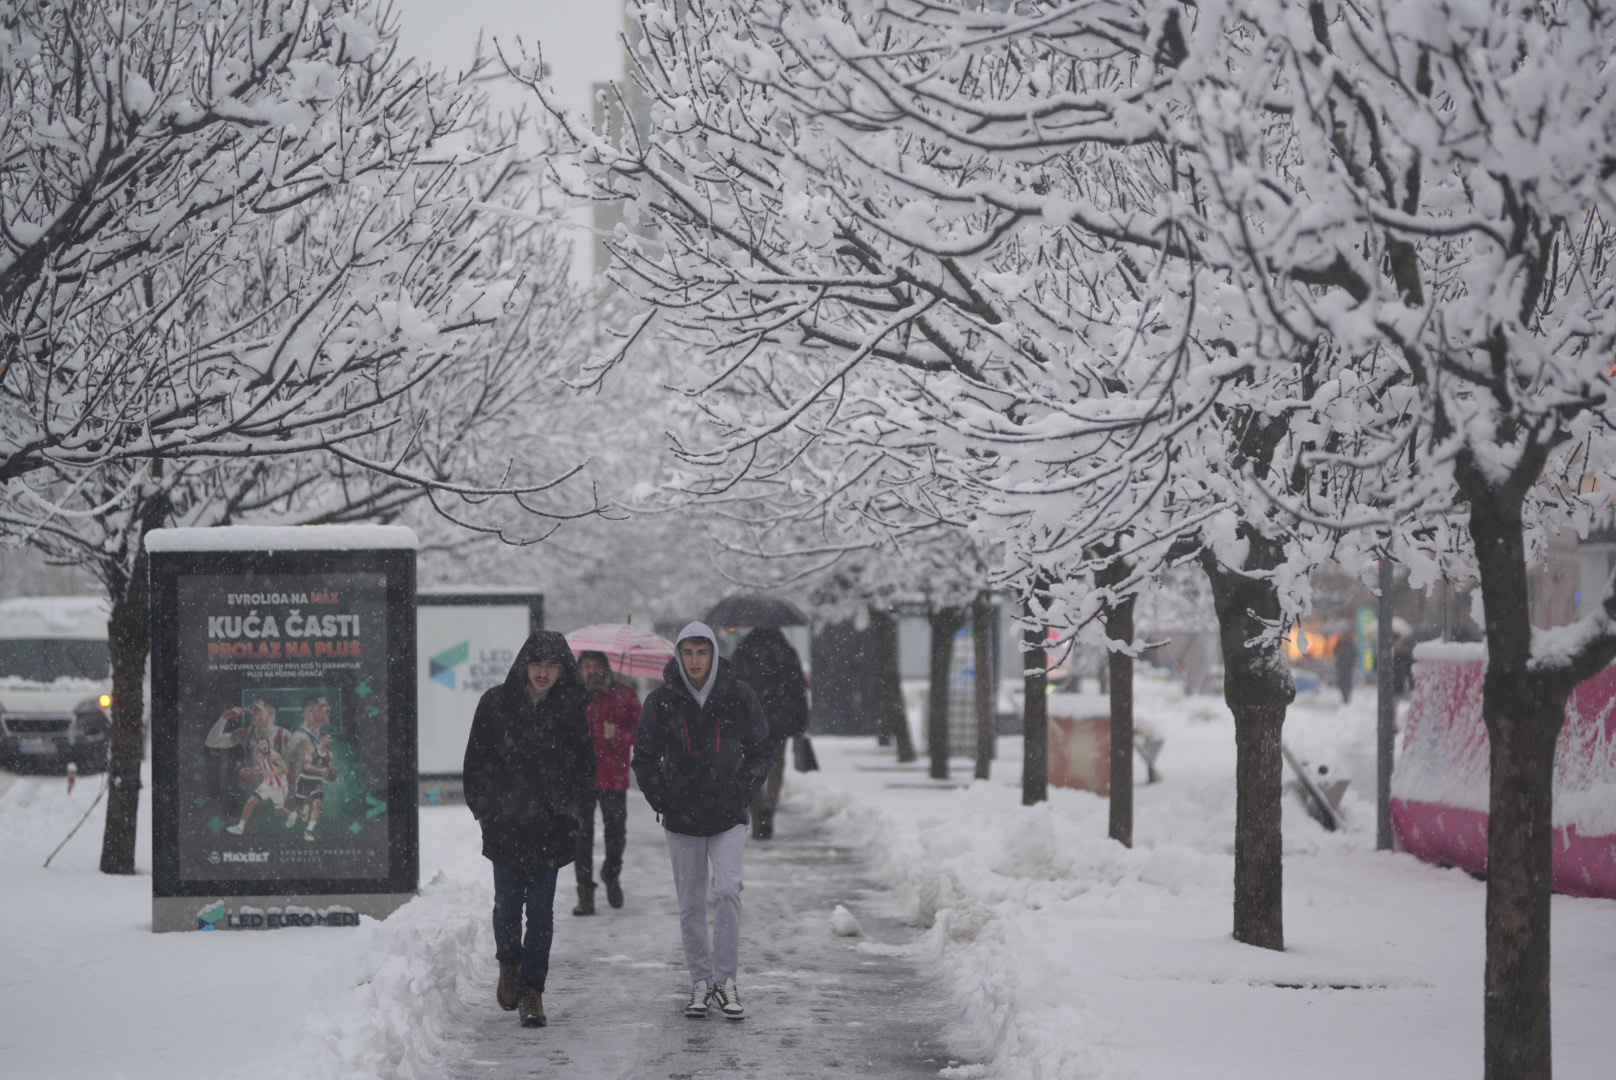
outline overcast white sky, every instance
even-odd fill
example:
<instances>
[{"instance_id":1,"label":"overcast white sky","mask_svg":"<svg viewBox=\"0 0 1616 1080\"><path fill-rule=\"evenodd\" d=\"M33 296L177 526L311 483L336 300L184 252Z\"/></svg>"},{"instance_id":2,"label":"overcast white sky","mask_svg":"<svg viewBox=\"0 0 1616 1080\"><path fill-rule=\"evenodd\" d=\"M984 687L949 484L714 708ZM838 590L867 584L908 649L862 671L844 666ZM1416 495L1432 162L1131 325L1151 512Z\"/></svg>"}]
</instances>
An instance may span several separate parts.
<instances>
[{"instance_id":1,"label":"overcast white sky","mask_svg":"<svg viewBox=\"0 0 1616 1080\"><path fill-rule=\"evenodd\" d=\"M591 86L596 82L622 79L624 66L620 36L623 25L623 0L395 0L401 49L440 69L459 72L469 65L482 35L485 51L492 56L494 40L513 53L518 38L530 47L536 42L549 69L551 81L564 104L586 117L590 116ZM572 215L575 236L573 267L575 279L584 282L592 271L592 247L588 242L589 212L581 209ZM498 110L538 109L529 92L512 84L495 82L486 87L493 105Z\"/></svg>"},{"instance_id":2,"label":"overcast white sky","mask_svg":"<svg viewBox=\"0 0 1616 1080\"><path fill-rule=\"evenodd\" d=\"M400 26L401 47L437 67L459 71L469 64L481 33L491 54L493 38L512 46L518 37L528 43L539 42L553 82L565 103L587 115L591 82L621 78L623 66L619 36L623 23L621 0L395 0ZM489 88L497 107L512 107L523 100L513 89L502 92Z\"/></svg>"}]
</instances>

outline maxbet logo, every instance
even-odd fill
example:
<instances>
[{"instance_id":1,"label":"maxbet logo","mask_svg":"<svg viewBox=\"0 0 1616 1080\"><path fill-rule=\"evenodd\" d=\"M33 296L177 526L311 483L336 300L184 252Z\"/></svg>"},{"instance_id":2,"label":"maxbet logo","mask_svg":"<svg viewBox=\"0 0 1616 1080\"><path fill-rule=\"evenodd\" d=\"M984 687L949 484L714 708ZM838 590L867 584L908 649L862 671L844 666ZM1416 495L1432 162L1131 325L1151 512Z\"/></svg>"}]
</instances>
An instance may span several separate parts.
<instances>
[{"instance_id":1,"label":"maxbet logo","mask_svg":"<svg viewBox=\"0 0 1616 1080\"><path fill-rule=\"evenodd\" d=\"M213 864L224 863L251 864L268 863L270 859L270 851L214 851L208 856L208 861Z\"/></svg>"}]
</instances>

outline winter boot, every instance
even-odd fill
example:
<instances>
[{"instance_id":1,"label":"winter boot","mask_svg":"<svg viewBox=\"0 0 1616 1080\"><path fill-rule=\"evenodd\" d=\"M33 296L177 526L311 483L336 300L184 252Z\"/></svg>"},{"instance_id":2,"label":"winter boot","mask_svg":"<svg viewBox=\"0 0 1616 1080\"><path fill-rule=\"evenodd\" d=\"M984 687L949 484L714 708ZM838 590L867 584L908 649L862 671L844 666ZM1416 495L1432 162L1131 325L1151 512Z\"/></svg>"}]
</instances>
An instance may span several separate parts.
<instances>
[{"instance_id":1,"label":"winter boot","mask_svg":"<svg viewBox=\"0 0 1616 1080\"><path fill-rule=\"evenodd\" d=\"M591 916L596 913L594 900L595 886L591 885L587 886L579 885L578 890L578 903L572 912L574 916Z\"/></svg>"},{"instance_id":2,"label":"winter boot","mask_svg":"<svg viewBox=\"0 0 1616 1080\"><path fill-rule=\"evenodd\" d=\"M496 990L497 1002L504 1011L514 1011L518 1005L520 964L500 963L499 968L499 978Z\"/></svg>"},{"instance_id":3,"label":"winter boot","mask_svg":"<svg viewBox=\"0 0 1616 1080\"><path fill-rule=\"evenodd\" d=\"M619 880L615 879L605 880L607 900L610 906L615 909L621 909L624 904L624 896Z\"/></svg>"},{"instance_id":4,"label":"winter boot","mask_svg":"<svg viewBox=\"0 0 1616 1080\"><path fill-rule=\"evenodd\" d=\"M547 1026L547 1018L544 1012L542 1002L542 995L538 990L528 989L522 992L518 1005L521 1026L528 1028L537 1028Z\"/></svg>"}]
</instances>

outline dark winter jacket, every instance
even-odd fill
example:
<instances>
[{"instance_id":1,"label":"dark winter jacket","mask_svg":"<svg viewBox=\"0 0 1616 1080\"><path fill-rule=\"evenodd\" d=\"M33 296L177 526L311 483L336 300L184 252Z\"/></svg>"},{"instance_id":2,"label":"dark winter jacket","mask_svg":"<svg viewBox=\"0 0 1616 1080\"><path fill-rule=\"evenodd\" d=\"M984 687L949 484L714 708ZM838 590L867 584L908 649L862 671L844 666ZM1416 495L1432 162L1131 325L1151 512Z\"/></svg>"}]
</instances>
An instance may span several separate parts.
<instances>
[{"instance_id":1,"label":"dark winter jacket","mask_svg":"<svg viewBox=\"0 0 1616 1080\"><path fill-rule=\"evenodd\" d=\"M731 667L736 677L750 686L759 697L770 729L770 737L779 741L805 733L810 722L806 680L798 654L781 631L770 627L751 630L736 649Z\"/></svg>"},{"instance_id":2,"label":"dark winter jacket","mask_svg":"<svg viewBox=\"0 0 1616 1080\"><path fill-rule=\"evenodd\" d=\"M712 836L748 822L747 810L767 775L771 760L767 721L755 692L734 676L726 660L718 658L711 678L716 680L704 705L699 705L683 681L677 656L666 665L663 684L646 697L631 764L641 791L669 831L692 836Z\"/></svg>"},{"instance_id":3,"label":"dark winter jacket","mask_svg":"<svg viewBox=\"0 0 1616 1080\"><path fill-rule=\"evenodd\" d=\"M464 799L482 828L484 856L499 866L531 873L571 863L579 827L579 812L586 798L593 798L596 763L585 716L589 699L580 672L562 634L551 630L534 633L519 651L505 682L483 693L474 716L463 767ZM534 703L528 690L527 664L549 660L561 664L562 676L541 700Z\"/></svg>"}]
</instances>

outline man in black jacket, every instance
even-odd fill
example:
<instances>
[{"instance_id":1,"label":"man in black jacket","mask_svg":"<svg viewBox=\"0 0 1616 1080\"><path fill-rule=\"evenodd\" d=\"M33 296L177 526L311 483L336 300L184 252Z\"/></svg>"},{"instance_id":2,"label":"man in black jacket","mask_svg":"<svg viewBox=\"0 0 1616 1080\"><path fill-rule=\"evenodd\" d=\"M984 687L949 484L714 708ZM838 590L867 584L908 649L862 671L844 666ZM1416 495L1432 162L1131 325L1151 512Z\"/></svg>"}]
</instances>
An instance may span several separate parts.
<instances>
[{"instance_id":1,"label":"man in black jacket","mask_svg":"<svg viewBox=\"0 0 1616 1080\"><path fill-rule=\"evenodd\" d=\"M553 904L559 869L574 860L581 805L593 795L596 763L585 716L588 698L575 659L562 633L539 630L524 643L504 683L483 693L475 712L463 766L465 800L482 828L483 853L493 864L495 897L493 924L500 974L496 997L503 1009L518 1009L523 1027L546 1026L542 1002L553 935Z\"/></svg>"},{"instance_id":2,"label":"man in black jacket","mask_svg":"<svg viewBox=\"0 0 1616 1080\"><path fill-rule=\"evenodd\" d=\"M769 767L768 725L755 692L732 674L718 654L716 636L704 623L688 623L676 642L676 657L665 667L663 684L646 697L631 764L641 791L664 825L679 902L682 941L692 987L685 1016L703 1019L714 1006L729 1020L745 1017L737 989L743 855L748 835L748 806L756 797ZM706 921L710 880L714 915L711 935Z\"/></svg>"}]
</instances>

